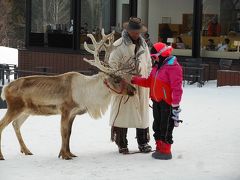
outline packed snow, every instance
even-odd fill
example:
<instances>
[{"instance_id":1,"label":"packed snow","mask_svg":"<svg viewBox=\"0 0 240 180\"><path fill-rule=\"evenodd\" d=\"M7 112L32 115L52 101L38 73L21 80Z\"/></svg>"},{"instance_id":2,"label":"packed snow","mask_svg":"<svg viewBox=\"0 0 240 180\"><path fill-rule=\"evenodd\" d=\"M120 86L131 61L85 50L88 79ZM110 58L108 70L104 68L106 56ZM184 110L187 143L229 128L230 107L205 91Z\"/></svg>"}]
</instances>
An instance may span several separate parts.
<instances>
[{"instance_id":1,"label":"packed snow","mask_svg":"<svg viewBox=\"0 0 240 180\"><path fill-rule=\"evenodd\" d=\"M199 88L194 85L184 87L184 94L181 106L182 107L181 118L185 122L174 130L174 143L172 147L173 159L166 161L156 160L151 157L151 154L122 155L117 152L117 148L115 144L110 142L110 128L108 124L109 114L109 110L100 120L93 120L88 115L78 116L73 125L73 129L71 141L71 149L78 157L68 161L57 158L61 145L60 130L60 116L52 116L48 117L36 116L29 117L22 128L22 133L26 143L34 155L32 156L26 156L20 153L19 146L12 126L8 126L3 132L2 139L2 150L6 160L0 162L0 180L50 180L54 179L61 180L92 180L96 179L109 180L131 179L144 180L210 180L240 180L240 173L239 169L240 165L240 120L239 115L240 87L216 87L216 81L211 81L201 88ZM137 145L135 137L135 129L129 129L128 137L130 150L137 150ZM0 117L2 117L7 110L0 110ZM152 137L150 144L154 147L154 141ZM152 113L150 108L151 123L152 123Z\"/></svg>"}]
</instances>

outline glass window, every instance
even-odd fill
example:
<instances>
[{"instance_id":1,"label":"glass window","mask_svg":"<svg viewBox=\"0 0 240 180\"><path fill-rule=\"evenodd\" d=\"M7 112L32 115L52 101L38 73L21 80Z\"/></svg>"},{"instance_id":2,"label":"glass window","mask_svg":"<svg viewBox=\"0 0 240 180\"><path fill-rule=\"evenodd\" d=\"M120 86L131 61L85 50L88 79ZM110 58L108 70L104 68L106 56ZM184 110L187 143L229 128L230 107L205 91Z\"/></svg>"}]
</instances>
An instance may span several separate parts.
<instances>
[{"instance_id":1,"label":"glass window","mask_svg":"<svg viewBox=\"0 0 240 180\"><path fill-rule=\"evenodd\" d=\"M81 24L80 41L81 49L83 49L83 44L85 40L89 43L91 43L90 39L88 38L87 37L87 33L92 33L95 37L97 41L99 41L101 37L101 29L104 28L105 32L105 33L109 33L111 31L110 24L110 0L83 0L85 1L81 1Z\"/></svg>"},{"instance_id":2,"label":"glass window","mask_svg":"<svg viewBox=\"0 0 240 180\"><path fill-rule=\"evenodd\" d=\"M201 46L202 50L201 52L203 57L227 58L239 59L239 53L235 53L240 50L238 48L240 44L240 1L232 0L204 0L203 3L202 29Z\"/></svg>"},{"instance_id":3,"label":"glass window","mask_svg":"<svg viewBox=\"0 0 240 180\"><path fill-rule=\"evenodd\" d=\"M50 47L73 48L73 21L71 17L71 0L32 0L31 15L32 13L31 20L31 30L29 40L29 46L45 46Z\"/></svg>"},{"instance_id":4,"label":"glass window","mask_svg":"<svg viewBox=\"0 0 240 180\"><path fill-rule=\"evenodd\" d=\"M86 36L87 33L92 33L98 41L102 37L100 36L101 30L103 27L105 31L105 33L109 33L113 30L115 30L115 40L121 37L122 25L125 22L129 20L130 14L129 0L116 0L116 9L110 9L111 7L111 0L83 0L85 1L81 1L81 31L80 40L81 48L83 48L83 44L85 40L86 41L91 44L91 42ZM110 11L115 11L116 13L116 23L115 25L111 27L110 23L111 13Z\"/></svg>"},{"instance_id":5,"label":"glass window","mask_svg":"<svg viewBox=\"0 0 240 180\"><path fill-rule=\"evenodd\" d=\"M115 38L116 40L121 37L121 33L123 29L123 23L127 22L129 20L130 16L130 7L129 0L117 0L116 3L116 26L111 28L115 29Z\"/></svg>"},{"instance_id":6,"label":"glass window","mask_svg":"<svg viewBox=\"0 0 240 180\"><path fill-rule=\"evenodd\" d=\"M130 17L130 7L129 0L117 0L116 9L116 32L121 33L122 29L123 29L122 27L123 23L128 21Z\"/></svg>"},{"instance_id":7,"label":"glass window","mask_svg":"<svg viewBox=\"0 0 240 180\"><path fill-rule=\"evenodd\" d=\"M153 43L161 41L168 44L173 46L174 48L173 54L177 55L186 56L192 56L192 35L193 13L193 0L181 0L181 6L175 7L180 2L177 0L155 0L153 1L149 1L148 28L148 32Z\"/></svg>"}]
</instances>

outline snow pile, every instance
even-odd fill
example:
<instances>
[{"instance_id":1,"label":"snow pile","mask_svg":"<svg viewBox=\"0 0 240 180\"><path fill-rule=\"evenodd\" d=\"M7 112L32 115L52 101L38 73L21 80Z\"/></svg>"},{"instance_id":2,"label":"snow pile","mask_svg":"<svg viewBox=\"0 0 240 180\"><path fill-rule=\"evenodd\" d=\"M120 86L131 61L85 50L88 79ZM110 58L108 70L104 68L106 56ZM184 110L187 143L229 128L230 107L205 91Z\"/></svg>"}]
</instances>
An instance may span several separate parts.
<instances>
[{"instance_id":1,"label":"snow pile","mask_svg":"<svg viewBox=\"0 0 240 180\"><path fill-rule=\"evenodd\" d=\"M0 46L0 64L13 64L18 65L18 50L13 48L11 48Z\"/></svg>"},{"instance_id":2,"label":"snow pile","mask_svg":"<svg viewBox=\"0 0 240 180\"><path fill-rule=\"evenodd\" d=\"M162 179L171 180L240 180L240 140L239 142L240 133L239 104L240 100L240 87L226 87L216 88L216 82L208 82L204 87L188 86L184 87L184 95L182 103L182 109L181 118L185 121L174 132L173 159L169 161L153 160L150 154L120 155L117 151L116 145L110 142L110 127L108 126L109 112L100 120L93 120L88 115L78 116L73 125L73 129L71 141L71 151L79 157L72 160L66 161L57 158L61 145L60 128L60 116L43 117L39 116L35 116L29 117L28 121L22 126L22 134L27 145L34 154L33 156L25 156L19 153L19 146L13 130L12 126L8 126L3 132L2 139L2 150L6 160L0 162L0 179L5 180L24 180L29 179L38 180L55 179L60 180L91 179L114 180L119 179L158 180ZM137 150L137 146L134 129L129 129L128 137L130 150ZM3 116L6 110L0 110L0 117ZM154 147L154 142L152 137L150 144Z\"/></svg>"},{"instance_id":3,"label":"snow pile","mask_svg":"<svg viewBox=\"0 0 240 180\"><path fill-rule=\"evenodd\" d=\"M18 51L17 49L1 46L0 47L0 64L11 64L18 65ZM11 80L15 79L14 78L14 74L11 74L10 77ZM7 76L4 76L5 80L5 84L8 83L6 77ZM2 86L2 82L0 80L0 86Z\"/></svg>"}]
</instances>

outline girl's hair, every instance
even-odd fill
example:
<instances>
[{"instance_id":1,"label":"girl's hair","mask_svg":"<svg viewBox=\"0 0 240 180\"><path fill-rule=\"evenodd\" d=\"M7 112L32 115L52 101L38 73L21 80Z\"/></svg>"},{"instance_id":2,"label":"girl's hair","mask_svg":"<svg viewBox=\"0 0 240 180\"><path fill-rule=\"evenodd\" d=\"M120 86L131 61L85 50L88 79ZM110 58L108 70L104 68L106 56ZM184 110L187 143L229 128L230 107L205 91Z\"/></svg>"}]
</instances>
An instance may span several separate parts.
<instances>
[{"instance_id":1,"label":"girl's hair","mask_svg":"<svg viewBox=\"0 0 240 180\"><path fill-rule=\"evenodd\" d=\"M155 48L153 47L152 46L150 53L152 54L156 54L157 52Z\"/></svg>"}]
</instances>

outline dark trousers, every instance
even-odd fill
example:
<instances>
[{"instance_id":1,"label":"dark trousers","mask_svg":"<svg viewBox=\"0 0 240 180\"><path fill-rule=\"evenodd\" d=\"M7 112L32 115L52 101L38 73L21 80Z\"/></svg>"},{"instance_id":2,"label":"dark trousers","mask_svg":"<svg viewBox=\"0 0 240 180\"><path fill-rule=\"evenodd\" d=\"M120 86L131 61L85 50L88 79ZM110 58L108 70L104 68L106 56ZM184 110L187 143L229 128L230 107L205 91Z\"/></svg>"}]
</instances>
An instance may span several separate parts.
<instances>
[{"instance_id":1,"label":"dark trousers","mask_svg":"<svg viewBox=\"0 0 240 180\"><path fill-rule=\"evenodd\" d=\"M155 140L161 140L166 143L171 144L173 143L173 139L172 135L174 127L174 122L172 118L172 107L169 105L164 101L159 102L153 101L153 115L154 119L153 126L154 136Z\"/></svg>"},{"instance_id":2,"label":"dark trousers","mask_svg":"<svg viewBox=\"0 0 240 180\"><path fill-rule=\"evenodd\" d=\"M117 144L119 148L126 148L128 144L127 135L128 128L112 127L112 140ZM136 133L137 141L139 145L147 144L149 141L149 128L144 129L136 128Z\"/></svg>"}]
</instances>

